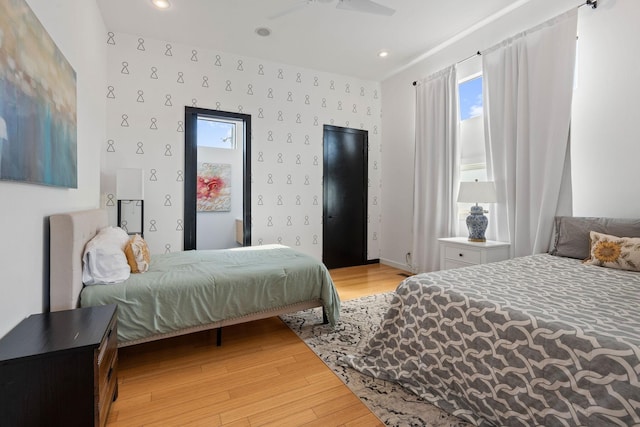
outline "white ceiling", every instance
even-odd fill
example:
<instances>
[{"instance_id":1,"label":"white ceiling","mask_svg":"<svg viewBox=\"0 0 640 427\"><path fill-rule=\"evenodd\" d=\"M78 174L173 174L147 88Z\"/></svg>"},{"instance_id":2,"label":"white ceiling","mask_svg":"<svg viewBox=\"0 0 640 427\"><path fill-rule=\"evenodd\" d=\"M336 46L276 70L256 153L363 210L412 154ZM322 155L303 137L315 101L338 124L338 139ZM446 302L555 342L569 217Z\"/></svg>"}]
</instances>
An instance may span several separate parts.
<instances>
[{"instance_id":1,"label":"white ceiling","mask_svg":"<svg viewBox=\"0 0 640 427\"><path fill-rule=\"evenodd\" d=\"M171 0L172 6L166 10L157 10L149 0L97 0L108 30L142 36L313 69L351 76L367 80L381 81L448 40L517 3L513 0L375 0L380 4L397 10L393 16L383 16L335 8L338 0L312 1L295 11L276 18L269 18L297 5L305 0ZM267 27L273 31L270 37L261 37L255 33L256 27ZM387 58L379 58L377 54L383 49L391 52Z\"/></svg>"}]
</instances>

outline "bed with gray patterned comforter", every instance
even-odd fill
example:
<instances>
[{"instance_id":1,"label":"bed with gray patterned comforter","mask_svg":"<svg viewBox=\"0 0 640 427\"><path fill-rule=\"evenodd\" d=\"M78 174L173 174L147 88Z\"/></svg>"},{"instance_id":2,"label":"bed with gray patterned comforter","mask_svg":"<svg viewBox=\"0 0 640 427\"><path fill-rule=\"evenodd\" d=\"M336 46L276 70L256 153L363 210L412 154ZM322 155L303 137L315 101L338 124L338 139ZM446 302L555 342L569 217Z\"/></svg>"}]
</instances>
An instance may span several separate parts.
<instances>
[{"instance_id":1,"label":"bed with gray patterned comforter","mask_svg":"<svg viewBox=\"0 0 640 427\"><path fill-rule=\"evenodd\" d=\"M347 355L342 361L358 370L374 377L395 381L445 410L477 425L542 426L640 426L640 273L623 271L583 264L578 260L541 254L495 263L417 275L402 281L379 329L359 355Z\"/></svg>"}]
</instances>

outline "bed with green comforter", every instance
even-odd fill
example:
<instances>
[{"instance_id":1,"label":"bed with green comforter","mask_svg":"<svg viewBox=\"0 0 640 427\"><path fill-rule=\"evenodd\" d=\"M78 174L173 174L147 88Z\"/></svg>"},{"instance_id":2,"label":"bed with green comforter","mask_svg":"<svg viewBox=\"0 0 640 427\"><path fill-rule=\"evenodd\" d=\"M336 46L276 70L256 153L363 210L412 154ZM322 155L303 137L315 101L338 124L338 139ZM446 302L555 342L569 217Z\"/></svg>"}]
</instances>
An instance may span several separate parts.
<instances>
[{"instance_id":1,"label":"bed with green comforter","mask_svg":"<svg viewBox=\"0 0 640 427\"><path fill-rule=\"evenodd\" d=\"M248 321L317 306L323 307L327 321L334 326L339 319L340 301L331 278L325 266L310 256L281 245L268 245L227 250L202 250L178 252L152 256L149 270L141 274L133 274L124 282L118 284L85 286L79 296L82 307L110 304L118 304L118 338L120 347L166 337Z\"/></svg>"}]
</instances>

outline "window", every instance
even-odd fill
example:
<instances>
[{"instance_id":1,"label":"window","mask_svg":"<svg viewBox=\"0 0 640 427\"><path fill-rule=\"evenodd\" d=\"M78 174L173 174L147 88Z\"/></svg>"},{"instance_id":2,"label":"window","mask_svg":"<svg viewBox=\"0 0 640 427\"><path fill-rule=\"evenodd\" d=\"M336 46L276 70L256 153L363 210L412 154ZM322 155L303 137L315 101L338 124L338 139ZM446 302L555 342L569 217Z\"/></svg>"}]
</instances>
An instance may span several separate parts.
<instances>
[{"instance_id":1,"label":"window","mask_svg":"<svg viewBox=\"0 0 640 427\"><path fill-rule=\"evenodd\" d=\"M232 150L236 148L236 122L226 121L199 116L197 119L197 146L206 147L228 149Z\"/></svg>"},{"instance_id":2,"label":"window","mask_svg":"<svg viewBox=\"0 0 640 427\"><path fill-rule=\"evenodd\" d=\"M460 181L472 181L476 179L480 181L486 181L486 159L484 138L484 134L482 88L482 75L475 75L468 79L459 83L460 137L461 152L460 167Z\"/></svg>"},{"instance_id":3,"label":"window","mask_svg":"<svg viewBox=\"0 0 640 427\"><path fill-rule=\"evenodd\" d=\"M459 181L487 181L486 159L484 135L483 110L483 78L480 72L465 75L458 83L460 120L459 125L460 159ZM470 208L471 204L458 203L458 217L460 221L460 231L467 229L464 224Z\"/></svg>"},{"instance_id":4,"label":"window","mask_svg":"<svg viewBox=\"0 0 640 427\"><path fill-rule=\"evenodd\" d=\"M459 94L460 116L460 121L464 121L476 117L483 115L482 81L482 75L477 76L472 76L466 80L459 82Z\"/></svg>"}]
</instances>

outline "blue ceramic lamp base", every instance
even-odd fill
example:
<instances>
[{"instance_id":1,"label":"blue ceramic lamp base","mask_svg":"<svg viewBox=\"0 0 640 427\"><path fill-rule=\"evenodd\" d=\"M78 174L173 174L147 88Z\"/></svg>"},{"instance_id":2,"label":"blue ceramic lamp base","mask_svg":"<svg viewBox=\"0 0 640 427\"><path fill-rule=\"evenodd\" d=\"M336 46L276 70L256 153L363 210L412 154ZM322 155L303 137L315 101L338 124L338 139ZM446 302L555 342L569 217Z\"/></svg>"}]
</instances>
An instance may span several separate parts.
<instances>
[{"instance_id":1,"label":"blue ceramic lamp base","mask_svg":"<svg viewBox=\"0 0 640 427\"><path fill-rule=\"evenodd\" d=\"M485 233L488 223L488 218L484 214L484 209L480 206L476 205L471 207L470 211L470 215L466 219L466 223L468 228L469 234L468 240L472 242L486 242Z\"/></svg>"}]
</instances>

